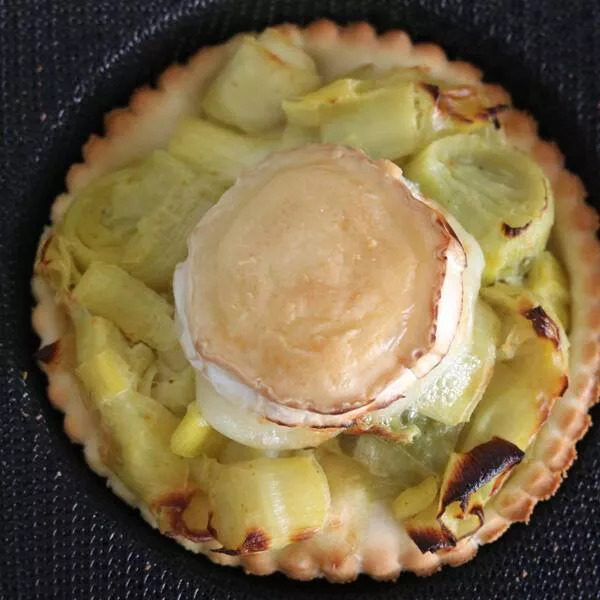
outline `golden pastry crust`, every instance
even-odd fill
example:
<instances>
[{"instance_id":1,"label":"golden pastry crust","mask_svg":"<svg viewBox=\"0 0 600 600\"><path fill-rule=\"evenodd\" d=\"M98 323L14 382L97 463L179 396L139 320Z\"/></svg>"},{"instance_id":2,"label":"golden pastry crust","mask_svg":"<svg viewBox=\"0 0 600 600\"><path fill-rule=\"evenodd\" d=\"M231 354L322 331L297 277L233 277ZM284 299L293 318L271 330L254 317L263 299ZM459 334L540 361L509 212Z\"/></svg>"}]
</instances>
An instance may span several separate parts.
<instances>
[{"instance_id":1,"label":"golden pastry crust","mask_svg":"<svg viewBox=\"0 0 600 600\"><path fill-rule=\"evenodd\" d=\"M585 203L586 192L580 180L563 167L563 156L554 144L538 139L536 122L530 116L511 108L498 116L511 142L533 156L543 169L552 184L556 201L556 220L550 245L567 269L571 283L572 307L570 381L567 391L556 402L550 415L525 457L485 509L485 524L471 537L460 541L453 549L423 554L382 505L376 505L360 531L348 505L335 506L325 531L309 540L297 542L281 550L239 557L210 552L211 543L193 543L182 538L177 539L189 549L207 554L216 564L241 565L248 573L267 574L278 570L301 581L323 576L332 581L351 581L363 572L377 579L394 579L405 569L425 576L438 570L443 564L460 565L476 555L478 545L494 541L514 522L528 520L536 503L553 495L576 456L575 445L590 425L589 406L597 400L600 357L600 245L596 238L598 214ZM83 162L70 168L66 179L67 191L74 192L102 174L140 158L156 148L164 147L181 114L197 114L199 104L195 98L236 47L239 37L222 45L201 50L184 66L171 66L160 78L156 89L142 88L134 93L128 107L115 110L106 115L104 137L92 136L83 149ZM311 53L326 81L363 64L372 63L381 70L394 66L424 66L438 79L481 87L495 104L510 104L510 97L501 87L481 82L482 72L466 62L449 62L441 48L431 44L413 44L406 32L392 31L378 36L372 27L364 23L341 27L329 21L318 21L303 29L287 24L278 28ZM41 339L40 364L49 377L48 394L53 404L65 413L65 429L71 440L83 444L87 461L95 471L107 477L110 486L125 500L135 505L134 497L104 465L99 454L101 431L88 412L73 373L73 346L68 321L54 301L44 281L35 275L32 288L38 303L33 312L33 324ZM61 195L53 205L52 222L59 222L70 198ZM150 524L157 525L146 507L139 507Z\"/></svg>"}]
</instances>

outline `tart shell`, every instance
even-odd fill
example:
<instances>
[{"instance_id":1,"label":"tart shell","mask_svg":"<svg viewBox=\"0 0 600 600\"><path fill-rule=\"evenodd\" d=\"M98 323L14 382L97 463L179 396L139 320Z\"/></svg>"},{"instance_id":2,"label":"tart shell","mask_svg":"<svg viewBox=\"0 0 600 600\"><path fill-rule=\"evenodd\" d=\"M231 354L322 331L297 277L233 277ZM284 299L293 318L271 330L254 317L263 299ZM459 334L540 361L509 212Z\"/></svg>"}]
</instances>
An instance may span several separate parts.
<instances>
[{"instance_id":1,"label":"tart shell","mask_svg":"<svg viewBox=\"0 0 600 600\"><path fill-rule=\"evenodd\" d=\"M267 574L280 571L295 579L308 580L321 576L336 582L349 582L363 572L377 579L395 579L404 570L427 576L447 564L458 566L475 556L478 546L496 540L513 522L528 521L537 502L552 497L576 456L575 443L584 435L591 422L587 409L598 400L598 374L600 363L600 246L596 237L598 214L585 203L586 192L580 180L564 168L564 159L555 144L538 139L536 122L526 113L510 108L497 116L511 142L535 158L552 184L556 202L556 216L550 246L566 268L570 279L572 312L569 386L562 397L558 398L548 418L521 463L517 465L499 492L485 507L485 524L471 537L461 540L450 550L422 553L384 506L375 504L364 529L356 532L349 507L341 504L331 515L325 530L311 539L296 542L283 549L240 557L211 552L215 542L192 542L176 535L176 539L190 550L203 553L216 563L241 566L250 574ZM184 65L173 65L162 74L156 88L145 87L134 92L128 106L107 113L103 137L93 135L83 147L83 162L71 167L65 180L68 193L76 192L98 176L137 160L155 149L165 146L180 117L199 113L198 96L239 44L238 36L223 45L202 49ZM433 44L413 44L406 33L392 30L379 36L369 24L361 23L343 27L322 19L304 28L283 24L277 29L296 40L315 60L326 81L369 62L381 70L395 66L423 66L438 79L481 87L495 104L511 104L509 94L498 86L481 82L482 72L466 62L448 61L442 49ZM92 469L107 479L110 486L122 499L139 508L147 522L157 526L153 516L102 462L99 449L102 432L84 402L74 374L74 339L68 320L54 300L45 282L36 274L31 283L37 303L32 315L33 325L41 339L40 365L48 377L48 395L53 405L65 414L64 428L72 441L83 445L86 459ZM52 207L52 224L59 223L69 203L69 195L58 196ZM42 238L41 244L52 230L48 227Z\"/></svg>"}]
</instances>

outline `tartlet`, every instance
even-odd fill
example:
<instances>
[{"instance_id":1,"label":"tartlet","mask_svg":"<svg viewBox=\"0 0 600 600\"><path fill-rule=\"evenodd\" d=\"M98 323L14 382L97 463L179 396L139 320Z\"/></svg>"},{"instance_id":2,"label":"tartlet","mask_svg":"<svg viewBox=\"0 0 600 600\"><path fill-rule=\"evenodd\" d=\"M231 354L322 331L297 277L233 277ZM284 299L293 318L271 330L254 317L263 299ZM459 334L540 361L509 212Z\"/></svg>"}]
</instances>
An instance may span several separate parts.
<instances>
[{"instance_id":1,"label":"tartlet","mask_svg":"<svg viewBox=\"0 0 600 600\"><path fill-rule=\"evenodd\" d=\"M537 501L552 496L576 455L575 444L589 426L588 407L596 401L600 346L600 247L596 239L597 215L585 202L585 191L579 179L564 169L560 150L538 138L534 119L513 108L508 93L481 80L481 73L470 64L448 61L440 47L413 43L403 31L378 35L366 23L343 27L321 20L303 29L285 24L258 36L239 36L222 45L200 50L186 65L169 67L156 86L135 91L128 107L107 114L104 137L92 136L83 149L84 161L68 170L66 191L52 206L52 223L42 237L35 268L33 325L42 340L38 358L49 379L48 397L65 415L65 429L73 441L83 444L87 461L125 501L139 507L145 519L185 546L221 564L240 565L249 573L266 574L279 570L293 578L350 581L363 572L380 579L394 579L404 569L422 575L470 560L480 544L496 540L512 522L528 520ZM378 354L360 378L326 378L355 364L353 375L365 366L352 354L313 353L299 372L286 347L261 342L259 354L247 351L283 308L254 308L252 325L226 339L208 319L189 319L207 313L211 255L226 246L222 213L237 210L253 180L261 189L288 164L315 163L365 174L357 181L390 188L429 220L419 224L426 248L416 251L416 238L403 249L423 265L412 289L423 304L435 297L431 310L423 310L431 344L415 343L384 374L367 380L386 355ZM126 209L128 196L175 198L147 227L170 224L174 205L180 221L168 234L178 242L154 249L138 226L113 245L79 221L98 218L112 189L124 190L117 199ZM298 516L281 525L251 493L270 482L285 499L282 510ZM289 234L264 234L261 221L249 230L255 259L277 266L277 254L266 255L264 239L290 240ZM397 253L378 256L387 266L380 278L365 270L356 297L385 288ZM307 339L277 322L278 339L306 348ZM453 379L452 365L467 365L466 355L478 359L462 384ZM390 329L391 302L382 320L387 348L402 347ZM398 120L377 121L385 107L401 107ZM245 237L229 241L228 269ZM456 388L453 402L440 402L442 387ZM350 214L350 224L372 222L358 210ZM301 188L314 177L314 170L293 180ZM377 245L386 239L382 229L368 229ZM250 529L241 507L260 516ZM307 266L291 259L290 279ZM242 323L244 315L230 309L228 322ZM498 180L478 179L477 170L496 173ZM246 290L230 268L227 282ZM480 208L487 193L498 210ZM144 304L121 302L124 290ZM368 331L366 324L352 329L353 340ZM255 287L265 280L263 270L250 281ZM366 323L374 311L368 306L359 316ZM317 325L330 323L339 303ZM323 226L323 241L328 245L333 231ZM324 377L303 380L308 369ZM428 440L438 446L431 457L426 450ZM385 204L388 217L398 206ZM342 277L330 268L327 277Z\"/></svg>"}]
</instances>

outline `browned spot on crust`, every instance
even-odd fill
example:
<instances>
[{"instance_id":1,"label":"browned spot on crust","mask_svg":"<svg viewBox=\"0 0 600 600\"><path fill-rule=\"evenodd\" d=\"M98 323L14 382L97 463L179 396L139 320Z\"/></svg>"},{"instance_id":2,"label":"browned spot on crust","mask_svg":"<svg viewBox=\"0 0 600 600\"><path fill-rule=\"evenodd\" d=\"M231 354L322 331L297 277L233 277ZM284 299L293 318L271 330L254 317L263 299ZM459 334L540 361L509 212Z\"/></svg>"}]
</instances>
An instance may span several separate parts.
<instances>
[{"instance_id":1,"label":"browned spot on crust","mask_svg":"<svg viewBox=\"0 0 600 600\"><path fill-rule=\"evenodd\" d=\"M528 223L522 226L517 227L513 227L504 222L502 225L502 229L505 236L510 238L514 238L518 236L528 229L532 222L528 222Z\"/></svg>"},{"instance_id":2,"label":"browned spot on crust","mask_svg":"<svg viewBox=\"0 0 600 600\"><path fill-rule=\"evenodd\" d=\"M508 441L498 437L494 437L489 441L474 447L471 451L457 456L452 473L445 487L441 493L441 516L446 506L455 501L460 501L462 511L466 510L469 496L493 478L521 461L524 454L517 446Z\"/></svg>"},{"instance_id":3,"label":"browned spot on crust","mask_svg":"<svg viewBox=\"0 0 600 600\"><path fill-rule=\"evenodd\" d=\"M236 549L229 549L223 548L212 550L215 552L232 556L243 555L258 552L268 551L271 541L266 533L258 528L249 530L242 544ZM216 533L213 528L209 525L211 532Z\"/></svg>"},{"instance_id":4,"label":"browned spot on crust","mask_svg":"<svg viewBox=\"0 0 600 600\"><path fill-rule=\"evenodd\" d=\"M541 306L537 306L524 312L523 315L526 319L530 320L537 335L551 341L556 348L558 348L560 343L560 334L558 326L554 322L548 315ZM568 379L564 385L563 393L568 383Z\"/></svg>"},{"instance_id":5,"label":"browned spot on crust","mask_svg":"<svg viewBox=\"0 0 600 600\"><path fill-rule=\"evenodd\" d=\"M422 553L433 552L439 550L452 548L456 545L456 541L450 532L442 528L430 527L411 527L409 523L406 523L406 529L408 534L415 543Z\"/></svg>"},{"instance_id":6,"label":"browned spot on crust","mask_svg":"<svg viewBox=\"0 0 600 600\"><path fill-rule=\"evenodd\" d=\"M188 506L194 494L194 491L187 491L183 492L175 492L165 495L153 503L155 509L162 512L166 518L168 526L163 533L169 537L180 536L195 542L204 542L212 540L213 536L208 529L200 530L192 529L187 526L183 518L183 513Z\"/></svg>"},{"instance_id":7,"label":"browned spot on crust","mask_svg":"<svg viewBox=\"0 0 600 600\"><path fill-rule=\"evenodd\" d=\"M56 341L41 347L35 352L34 357L39 361L48 364L52 362L56 359L58 355L59 345L60 340L56 340Z\"/></svg>"}]
</instances>

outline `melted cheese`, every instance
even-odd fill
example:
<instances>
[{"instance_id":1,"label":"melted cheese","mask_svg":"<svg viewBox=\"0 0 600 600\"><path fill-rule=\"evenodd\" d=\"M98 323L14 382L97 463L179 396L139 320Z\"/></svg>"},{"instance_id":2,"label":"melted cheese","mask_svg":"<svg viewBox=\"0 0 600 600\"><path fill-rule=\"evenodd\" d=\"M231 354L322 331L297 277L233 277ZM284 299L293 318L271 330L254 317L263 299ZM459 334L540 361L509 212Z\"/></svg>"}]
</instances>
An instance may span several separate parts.
<instances>
[{"instance_id":1,"label":"melted cheese","mask_svg":"<svg viewBox=\"0 0 600 600\"><path fill-rule=\"evenodd\" d=\"M395 401L402 392L438 364L451 345L462 314L462 275L465 264L464 250L439 209L417 197L402 178L400 169L387 161L373 162L360 152L332 146L312 146L274 156L242 176L197 225L190 237L188 260L177 270L174 285L180 322L187 335L188 355L225 397L275 421L313 426L337 426L349 423L360 414Z\"/></svg>"}]
</instances>

